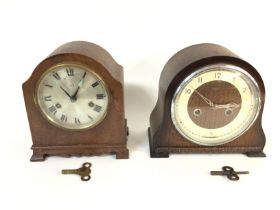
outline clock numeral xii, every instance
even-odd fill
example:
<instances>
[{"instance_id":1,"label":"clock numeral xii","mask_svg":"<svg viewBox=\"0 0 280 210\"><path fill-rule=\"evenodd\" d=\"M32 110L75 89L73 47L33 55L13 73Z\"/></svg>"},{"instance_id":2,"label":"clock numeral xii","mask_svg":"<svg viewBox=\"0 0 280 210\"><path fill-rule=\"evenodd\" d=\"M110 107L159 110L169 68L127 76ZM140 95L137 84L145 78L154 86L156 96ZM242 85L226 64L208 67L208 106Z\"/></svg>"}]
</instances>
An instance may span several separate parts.
<instances>
[{"instance_id":1,"label":"clock numeral xii","mask_svg":"<svg viewBox=\"0 0 280 210\"><path fill-rule=\"evenodd\" d=\"M70 68L66 68L67 75L70 76L74 76L74 69Z\"/></svg>"}]
</instances>

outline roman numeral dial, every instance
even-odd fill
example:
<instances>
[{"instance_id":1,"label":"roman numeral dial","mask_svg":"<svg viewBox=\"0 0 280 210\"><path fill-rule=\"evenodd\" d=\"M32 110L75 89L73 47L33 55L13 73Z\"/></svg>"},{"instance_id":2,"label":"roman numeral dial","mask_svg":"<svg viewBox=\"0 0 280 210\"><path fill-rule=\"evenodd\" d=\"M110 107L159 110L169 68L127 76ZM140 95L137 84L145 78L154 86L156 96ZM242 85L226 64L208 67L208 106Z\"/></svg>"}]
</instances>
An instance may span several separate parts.
<instances>
[{"instance_id":1,"label":"roman numeral dial","mask_svg":"<svg viewBox=\"0 0 280 210\"><path fill-rule=\"evenodd\" d=\"M43 114L54 126L62 127L68 129L73 129L77 130L92 127L102 122L106 115L109 102L109 97L107 89L103 80L92 70L82 66L74 64L60 64L49 69L40 80L36 93L37 103Z\"/></svg>"}]
</instances>

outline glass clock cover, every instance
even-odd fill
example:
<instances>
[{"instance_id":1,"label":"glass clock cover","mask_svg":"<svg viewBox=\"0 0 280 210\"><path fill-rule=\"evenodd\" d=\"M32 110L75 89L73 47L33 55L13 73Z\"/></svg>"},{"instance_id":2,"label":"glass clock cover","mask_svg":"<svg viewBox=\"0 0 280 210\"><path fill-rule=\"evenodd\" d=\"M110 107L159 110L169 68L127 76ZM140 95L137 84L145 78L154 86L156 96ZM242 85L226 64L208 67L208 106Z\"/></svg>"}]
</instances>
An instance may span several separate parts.
<instances>
[{"instance_id":1,"label":"glass clock cover","mask_svg":"<svg viewBox=\"0 0 280 210\"><path fill-rule=\"evenodd\" d=\"M217 64L204 67L198 70L183 80L177 89L172 101L171 109L172 121L179 133L191 141L197 144L211 146L223 144L233 140L245 132L252 124L256 118L260 109L260 98L257 84L251 76L242 69L236 66L224 64Z\"/></svg>"},{"instance_id":2,"label":"glass clock cover","mask_svg":"<svg viewBox=\"0 0 280 210\"><path fill-rule=\"evenodd\" d=\"M74 64L60 64L49 69L41 78L37 86L36 99L39 106L45 117L54 125L67 129L76 129L76 130L88 128L95 126L103 120L106 114L109 100L109 96L104 83L99 76L88 69L86 67Z\"/></svg>"}]
</instances>

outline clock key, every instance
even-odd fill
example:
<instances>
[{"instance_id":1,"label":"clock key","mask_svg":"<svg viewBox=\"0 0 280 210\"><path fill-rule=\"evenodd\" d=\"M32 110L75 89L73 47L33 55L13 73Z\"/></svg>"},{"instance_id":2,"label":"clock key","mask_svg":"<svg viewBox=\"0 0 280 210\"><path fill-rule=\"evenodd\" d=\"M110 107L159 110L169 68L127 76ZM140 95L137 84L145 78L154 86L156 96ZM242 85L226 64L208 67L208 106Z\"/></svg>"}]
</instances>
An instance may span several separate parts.
<instances>
[{"instance_id":1,"label":"clock key","mask_svg":"<svg viewBox=\"0 0 280 210\"><path fill-rule=\"evenodd\" d=\"M210 174L212 175L216 175L227 176L227 178L233 181L235 181L239 180L239 178L238 174L249 174L249 171L234 171L234 169L232 167L228 166L223 166L222 169L224 171L211 171Z\"/></svg>"},{"instance_id":2,"label":"clock key","mask_svg":"<svg viewBox=\"0 0 280 210\"><path fill-rule=\"evenodd\" d=\"M62 170L62 174L73 174L80 175L82 181L86 181L90 180L91 176L90 177L91 170L90 168L92 164L88 162L87 162L83 164L81 168L75 169L66 169Z\"/></svg>"}]
</instances>

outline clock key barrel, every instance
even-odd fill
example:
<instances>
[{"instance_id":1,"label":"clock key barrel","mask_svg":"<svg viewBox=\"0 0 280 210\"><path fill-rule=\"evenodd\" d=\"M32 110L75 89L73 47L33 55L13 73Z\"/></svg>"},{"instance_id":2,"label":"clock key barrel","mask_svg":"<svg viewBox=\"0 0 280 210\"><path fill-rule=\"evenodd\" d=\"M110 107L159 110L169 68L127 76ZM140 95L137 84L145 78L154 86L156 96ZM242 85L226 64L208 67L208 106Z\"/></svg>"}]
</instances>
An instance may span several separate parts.
<instances>
[{"instance_id":1,"label":"clock key barrel","mask_svg":"<svg viewBox=\"0 0 280 210\"><path fill-rule=\"evenodd\" d=\"M232 173L228 171L211 171L211 173L210 171L211 175L228 175ZM236 171L238 172L233 172L236 174L249 174L249 171Z\"/></svg>"},{"instance_id":2,"label":"clock key barrel","mask_svg":"<svg viewBox=\"0 0 280 210\"><path fill-rule=\"evenodd\" d=\"M235 181L239 180L239 176L237 175L242 174L249 174L249 171L235 171L232 167L228 166L223 166L222 169L224 171L211 171L210 174L213 175L222 175L227 176L227 178L233 181Z\"/></svg>"}]
</instances>

